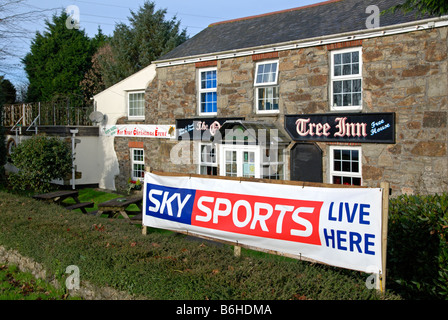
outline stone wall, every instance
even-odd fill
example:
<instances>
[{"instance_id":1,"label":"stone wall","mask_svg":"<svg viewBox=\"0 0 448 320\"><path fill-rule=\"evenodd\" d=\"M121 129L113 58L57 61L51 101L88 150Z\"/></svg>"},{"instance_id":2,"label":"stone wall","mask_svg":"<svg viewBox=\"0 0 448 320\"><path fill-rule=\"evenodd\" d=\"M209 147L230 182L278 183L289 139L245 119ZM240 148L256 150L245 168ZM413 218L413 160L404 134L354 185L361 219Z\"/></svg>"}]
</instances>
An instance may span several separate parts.
<instances>
[{"instance_id":1,"label":"stone wall","mask_svg":"<svg viewBox=\"0 0 448 320\"><path fill-rule=\"evenodd\" d=\"M363 170L363 178L367 185L376 186L381 180L390 182L393 189L398 193L439 193L448 191L448 160L447 151L448 133L447 129L448 97L447 49L448 45L447 33L448 27L373 39L363 41L364 107L366 112L396 112L397 121L396 128L397 136L395 145L379 146L363 146L364 157Z\"/></svg>"},{"instance_id":2,"label":"stone wall","mask_svg":"<svg viewBox=\"0 0 448 320\"><path fill-rule=\"evenodd\" d=\"M17 250L9 250L2 246L0 246L0 263L4 264L17 266L21 272L29 272L37 279L41 279L46 281L57 288L62 286L54 276L50 276L41 264L28 257L22 256ZM73 297L79 297L86 300L147 300L143 297L138 297L132 296L124 292L121 292L107 286L101 287L95 286L88 282L81 280L79 289L68 290L69 295Z\"/></svg>"},{"instance_id":3,"label":"stone wall","mask_svg":"<svg viewBox=\"0 0 448 320\"><path fill-rule=\"evenodd\" d=\"M440 193L448 190L447 123L448 76L447 71L447 27L435 29L349 42L333 45L307 48L260 55L230 58L215 62L218 70L218 117L244 117L248 120L262 120L276 123L282 129L285 114L308 114L329 112L330 62L330 50L351 46L363 46L363 112L396 112L396 144L391 145L377 144L362 144L363 162L362 168L364 185L377 188L383 180L390 182L394 193ZM197 65L190 64L158 68L156 77L146 90L146 100L147 104L146 123L171 124L177 119L197 117L197 94L196 89ZM256 62L264 58L279 58L280 113L271 115L256 115L254 103L254 78ZM147 164L155 170L190 173L196 173L197 167L192 163L177 164L170 161L170 153L177 144L172 141L150 139L145 141ZM328 181L327 175L329 143L319 143L324 155L323 164L324 182ZM194 148L190 145L191 155Z\"/></svg>"}]
</instances>

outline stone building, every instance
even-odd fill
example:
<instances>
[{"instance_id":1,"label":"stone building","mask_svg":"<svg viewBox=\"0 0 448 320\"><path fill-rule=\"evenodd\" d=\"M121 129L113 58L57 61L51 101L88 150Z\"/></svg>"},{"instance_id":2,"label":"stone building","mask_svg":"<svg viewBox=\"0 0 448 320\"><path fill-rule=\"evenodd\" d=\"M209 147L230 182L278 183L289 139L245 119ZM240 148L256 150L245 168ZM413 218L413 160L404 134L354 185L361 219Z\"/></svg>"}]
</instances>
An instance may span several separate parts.
<instances>
[{"instance_id":1,"label":"stone building","mask_svg":"<svg viewBox=\"0 0 448 320\"><path fill-rule=\"evenodd\" d=\"M378 187L383 180L390 183L393 194L439 193L448 191L447 123L448 73L448 17L421 17L414 14L389 13L382 15L377 14L395 4L397 0L379 0L374 7L366 0L332 0L309 6L213 24L154 63L156 67L156 75L145 90L146 112L141 124L176 125L178 139L115 138L115 147L120 163L129 162L129 148L137 146L145 166L158 171L308 181ZM125 181L129 173L123 171L116 181Z\"/></svg>"}]
</instances>

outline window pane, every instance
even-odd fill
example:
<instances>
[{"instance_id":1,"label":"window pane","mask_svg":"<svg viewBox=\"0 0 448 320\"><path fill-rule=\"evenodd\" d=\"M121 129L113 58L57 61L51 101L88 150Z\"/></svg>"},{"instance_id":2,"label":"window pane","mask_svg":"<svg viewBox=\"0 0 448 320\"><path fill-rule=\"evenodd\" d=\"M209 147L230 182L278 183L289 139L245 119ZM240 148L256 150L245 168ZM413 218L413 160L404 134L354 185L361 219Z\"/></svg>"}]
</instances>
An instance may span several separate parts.
<instances>
[{"instance_id":1,"label":"window pane","mask_svg":"<svg viewBox=\"0 0 448 320\"><path fill-rule=\"evenodd\" d=\"M352 162L352 172L357 173L359 173L359 163L357 162Z\"/></svg>"},{"instance_id":2,"label":"window pane","mask_svg":"<svg viewBox=\"0 0 448 320\"><path fill-rule=\"evenodd\" d=\"M342 56L342 61L344 64L351 63L351 53L343 53Z\"/></svg>"},{"instance_id":3,"label":"window pane","mask_svg":"<svg viewBox=\"0 0 448 320\"><path fill-rule=\"evenodd\" d=\"M335 161L334 164L334 171L341 171L341 161Z\"/></svg>"},{"instance_id":4,"label":"window pane","mask_svg":"<svg viewBox=\"0 0 448 320\"><path fill-rule=\"evenodd\" d=\"M341 54L335 54L334 57L334 61L335 65L337 65L341 64L342 60L341 61L341 57L342 59Z\"/></svg>"},{"instance_id":5,"label":"window pane","mask_svg":"<svg viewBox=\"0 0 448 320\"><path fill-rule=\"evenodd\" d=\"M129 96L129 116L131 117L140 116L144 116L144 93L130 93Z\"/></svg>"},{"instance_id":6,"label":"window pane","mask_svg":"<svg viewBox=\"0 0 448 320\"><path fill-rule=\"evenodd\" d=\"M341 151L342 153L342 159L345 160L351 160L351 151L349 150L343 150Z\"/></svg>"},{"instance_id":7,"label":"window pane","mask_svg":"<svg viewBox=\"0 0 448 320\"><path fill-rule=\"evenodd\" d=\"M333 105L336 106L342 106L342 95L338 94L339 95L334 95L333 100Z\"/></svg>"},{"instance_id":8,"label":"window pane","mask_svg":"<svg viewBox=\"0 0 448 320\"><path fill-rule=\"evenodd\" d=\"M342 81L335 81L333 84L333 92L336 93L342 93Z\"/></svg>"},{"instance_id":9,"label":"window pane","mask_svg":"<svg viewBox=\"0 0 448 320\"><path fill-rule=\"evenodd\" d=\"M267 63L258 65L256 77L256 83L258 84L269 83L273 83L277 82L276 76L278 65L277 67L277 62L273 63Z\"/></svg>"},{"instance_id":10,"label":"window pane","mask_svg":"<svg viewBox=\"0 0 448 320\"><path fill-rule=\"evenodd\" d=\"M216 88L216 70L212 70L214 71L206 71L201 73L201 88L204 89L209 89Z\"/></svg>"},{"instance_id":11,"label":"window pane","mask_svg":"<svg viewBox=\"0 0 448 320\"><path fill-rule=\"evenodd\" d=\"M144 161L143 156L143 150L134 150L134 161L140 161L140 162Z\"/></svg>"},{"instance_id":12,"label":"window pane","mask_svg":"<svg viewBox=\"0 0 448 320\"><path fill-rule=\"evenodd\" d=\"M215 148L214 148L210 145L201 145L201 163L216 163L216 161Z\"/></svg>"},{"instance_id":13,"label":"window pane","mask_svg":"<svg viewBox=\"0 0 448 320\"><path fill-rule=\"evenodd\" d=\"M334 69L334 75L337 76L341 76L342 74L342 68L339 64L339 66L335 66Z\"/></svg>"},{"instance_id":14,"label":"window pane","mask_svg":"<svg viewBox=\"0 0 448 320\"><path fill-rule=\"evenodd\" d=\"M335 160L339 160L342 159L341 156L341 150L337 150L335 149L333 153L334 153L334 158Z\"/></svg>"},{"instance_id":15,"label":"window pane","mask_svg":"<svg viewBox=\"0 0 448 320\"><path fill-rule=\"evenodd\" d=\"M343 75L350 75L352 74L351 70L351 66L350 64L347 64L343 65Z\"/></svg>"},{"instance_id":16,"label":"window pane","mask_svg":"<svg viewBox=\"0 0 448 320\"><path fill-rule=\"evenodd\" d=\"M205 93L201 93L201 112L209 112L209 113L213 112L217 112L217 93L215 92L209 92Z\"/></svg>"},{"instance_id":17,"label":"window pane","mask_svg":"<svg viewBox=\"0 0 448 320\"><path fill-rule=\"evenodd\" d=\"M344 93L348 93L352 92L352 81L350 80L346 81L344 81L343 84L343 91Z\"/></svg>"},{"instance_id":18,"label":"window pane","mask_svg":"<svg viewBox=\"0 0 448 320\"><path fill-rule=\"evenodd\" d=\"M348 52L340 54L334 54L334 76L346 76L360 74L360 56L358 51L354 51L352 52Z\"/></svg>"},{"instance_id":19,"label":"window pane","mask_svg":"<svg viewBox=\"0 0 448 320\"><path fill-rule=\"evenodd\" d=\"M342 164L342 171L345 172L351 172L351 163L346 161L343 161Z\"/></svg>"},{"instance_id":20,"label":"window pane","mask_svg":"<svg viewBox=\"0 0 448 320\"><path fill-rule=\"evenodd\" d=\"M358 80L352 80L352 84L353 92L361 92L361 83L362 83L360 79Z\"/></svg>"},{"instance_id":21,"label":"window pane","mask_svg":"<svg viewBox=\"0 0 448 320\"><path fill-rule=\"evenodd\" d=\"M243 152L243 177L255 177L255 153L253 152Z\"/></svg>"},{"instance_id":22,"label":"window pane","mask_svg":"<svg viewBox=\"0 0 448 320\"><path fill-rule=\"evenodd\" d=\"M143 178L144 176L144 165L142 164L134 164L133 171L133 178Z\"/></svg>"},{"instance_id":23,"label":"window pane","mask_svg":"<svg viewBox=\"0 0 448 320\"><path fill-rule=\"evenodd\" d=\"M352 178L350 177L342 177L342 184L347 185L352 185Z\"/></svg>"},{"instance_id":24,"label":"window pane","mask_svg":"<svg viewBox=\"0 0 448 320\"><path fill-rule=\"evenodd\" d=\"M279 108L278 101L279 103L279 91L278 87L268 87L264 88L259 88L257 89L258 95L258 100L257 107L258 105L258 110L263 111L274 110L278 110Z\"/></svg>"},{"instance_id":25,"label":"window pane","mask_svg":"<svg viewBox=\"0 0 448 320\"><path fill-rule=\"evenodd\" d=\"M341 184L342 182L342 177L338 176L333 176L333 184Z\"/></svg>"},{"instance_id":26,"label":"window pane","mask_svg":"<svg viewBox=\"0 0 448 320\"><path fill-rule=\"evenodd\" d=\"M333 164L332 171L336 173L337 172L342 174L340 175L332 175L332 180L334 184L340 184L361 185L361 179L359 176L361 163L360 162L360 151L355 149L333 149Z\"/></svg>"},{"instance_id":27,"label":"window pane","mask_svg":"<svg viewBox=\"0 0 448 320\"><path fill-rule=\"evenodd\" d=\"M352 105L352 101L351 96L350 94L344 94L343 97L343 106L350 106Z\"/></svg>"},{"instance_id":28,"label":"window pane","mask_svg":"<svg viewBox=\"0 0 448 320\"><path fill-rule=\"evenodd\" d=\"M216 176L217 174L217 167L209 166L201 166L200 169L200 174L203 175L209 175Z\"/></svg>"}]
</instances>

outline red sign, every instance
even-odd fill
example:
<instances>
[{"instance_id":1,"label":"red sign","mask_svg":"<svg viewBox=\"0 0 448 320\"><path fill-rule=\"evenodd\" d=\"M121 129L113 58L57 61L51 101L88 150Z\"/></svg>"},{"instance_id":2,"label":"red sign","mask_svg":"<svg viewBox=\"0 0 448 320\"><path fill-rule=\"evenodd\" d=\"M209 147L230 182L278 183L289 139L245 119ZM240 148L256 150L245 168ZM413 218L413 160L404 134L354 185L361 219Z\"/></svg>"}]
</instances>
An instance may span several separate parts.
<instances>
[{"instance_id":1,"label":"red sign","mask_svg":"<svg viewBox=\"0 0 448 320\"><path fill-rule=\"evenodd\" d=\"M237 194L212 192L197 190L191 221L191 225L212 229L248 235L317 245L321 245L319 234L319 221L320 213L323 202L273 198L247 195L243 199Z\"/></svg>"}]
</instances>

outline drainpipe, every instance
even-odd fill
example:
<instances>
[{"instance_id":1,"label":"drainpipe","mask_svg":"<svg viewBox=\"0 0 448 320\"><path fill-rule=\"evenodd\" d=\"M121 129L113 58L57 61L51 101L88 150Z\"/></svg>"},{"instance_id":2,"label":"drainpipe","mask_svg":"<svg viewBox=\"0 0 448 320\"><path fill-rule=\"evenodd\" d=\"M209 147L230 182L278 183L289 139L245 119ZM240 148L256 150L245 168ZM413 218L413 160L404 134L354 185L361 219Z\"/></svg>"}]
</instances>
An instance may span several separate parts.
<instances>
[{"instance_id":1,"label":"drainpipe","mask_svg":"<svg viewBox=\"0 0 448 320\"><path fill-rule=\"evenodd\" d=\"M75 180L76 176L75 159L75 142L76 134L79 132L78 129L71 129L70 132L72 135L71 141L72 143L72 189L75 190Z\"/></svg>"}]
</instances>

